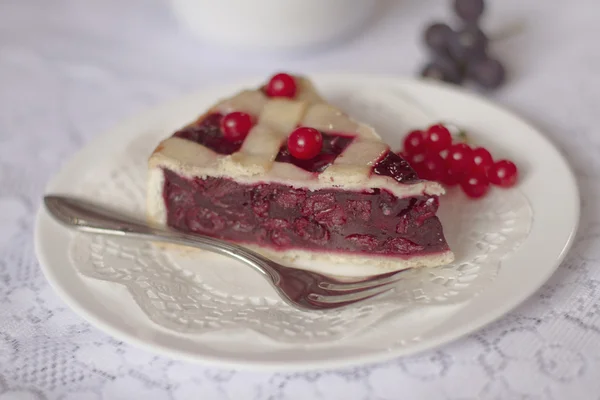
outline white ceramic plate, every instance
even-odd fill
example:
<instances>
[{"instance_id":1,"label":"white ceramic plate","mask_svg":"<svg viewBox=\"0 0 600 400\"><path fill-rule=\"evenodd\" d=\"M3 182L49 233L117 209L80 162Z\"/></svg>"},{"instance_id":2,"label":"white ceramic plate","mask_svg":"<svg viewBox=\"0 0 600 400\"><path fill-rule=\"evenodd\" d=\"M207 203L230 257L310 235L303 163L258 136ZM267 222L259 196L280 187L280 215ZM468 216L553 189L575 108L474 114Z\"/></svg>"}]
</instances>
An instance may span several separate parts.
<instances>
[{"instance_id":1,"label":"white ceramic plate","mask_svg":"<svg viewBox=\"0 0 600 400\"><path fill-rule=\"evenodd\" d=\"M535 292L556 269L571 244L579 219L579 199L575 180L564 159L539 131L512 114L484 100L447 86L386 77L340 75L314 77L317 86L330 100L376 128L393 147L399 147L403 133L441 119L467 128L476 142L486 145L496 157L510 157L520 168L521 178L517 190L494 189L484 200L471 201L455 190L443 198L440 212L448 240L457 255L457 262L444 268L415 271L388 297L344 311L323 313L302 313L283 305L263 279L247 267L230 260L204 253L177 253L142 243L76 234L56 224L42 208L38 215L35 236L37 253L47 279L70 306L97 327L118 338L144 348L178 358L240 368L280 370L337 367L378 361L433 348L465 335L502 316ZM68 193L90 198L141 216L144 204L145 160L158 141L202 112L217 99L261 82L257 80L203 91L131 119L97 139L77 154L48 186L47 193Z\"/></svg>"}]
</instances>

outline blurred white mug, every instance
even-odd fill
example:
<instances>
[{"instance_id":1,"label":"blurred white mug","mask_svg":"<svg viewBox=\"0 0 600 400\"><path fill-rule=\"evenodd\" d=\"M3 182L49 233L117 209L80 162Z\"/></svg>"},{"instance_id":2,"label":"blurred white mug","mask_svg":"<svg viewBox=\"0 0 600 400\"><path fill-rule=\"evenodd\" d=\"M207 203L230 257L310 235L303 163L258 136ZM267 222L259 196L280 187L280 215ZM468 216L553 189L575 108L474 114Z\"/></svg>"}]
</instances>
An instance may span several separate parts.
<instances>
[{"instance_id":1,"label":"blurred white mug","mask_svg":"<svg viewBox=\"0 0 600 400\"><path fill-rule=\"evenodd\" d=\"M200 37L209 41L229 46L275 50L286 50L303 49L325 44L340 39L361 27L370 16L376 0L171 0L175 15Z\"/></svg>"}]
</instances>

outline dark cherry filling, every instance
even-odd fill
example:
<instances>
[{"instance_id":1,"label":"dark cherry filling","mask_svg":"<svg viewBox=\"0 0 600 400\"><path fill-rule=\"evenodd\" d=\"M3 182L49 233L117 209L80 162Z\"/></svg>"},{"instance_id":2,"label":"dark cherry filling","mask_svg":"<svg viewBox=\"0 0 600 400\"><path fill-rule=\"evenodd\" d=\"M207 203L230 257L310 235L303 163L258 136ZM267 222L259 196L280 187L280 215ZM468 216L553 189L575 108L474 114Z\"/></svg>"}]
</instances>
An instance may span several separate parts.
<instances>
[{"instance_id":1,"label":"dark cherry filling","mask_svg":"<svg viewBox=\"0 0 600 400\"><path fill-rule=\"evenodd\" d=\"M373 168L373 173L380 175L389 176L402 183L406 183L418 180L419 179L416 173L412 168L407 161L393 152L389 151Z\"/></svg>"},{"instance_id":2,"label":"dark cherry filling","mask_svg":"<svg viewBox=\"0 0 600 400\"><path fill-rule=\"evenodd\" d=\"M211 149L218 153L227 155L237 152L240 148L243 142L243 141L232 142L225 138L222 133L220 127L220 123L223 116L221 114L215 113L207 116L201 121L199 123L188 126L174 133L174 136L193 141Z\"/></svg>"},{"instance_id":3,"label":"dark cherry filling","mask_svg":"<svg viewBox=\"0 0 600 400\"><path fill-rule=\"evenodd\" d=\"M188 179L166 169L163 195L167 209L167 224L175 229L194 232L237 242L257 244L280 249L301 248L356 253L375 253L392 256L402 256L442 252L448 249L439 219L434 216L438 206L438 198L423 196L401 199L384 190L375 189L371 192L354 192L328 189L313 191L297 189L278 184L243 185L224 178Z\"/></svg>"},{"instance_id":4,"label":"dark cherry filling","mask_svg":"<svg viewBox=\"0 0 600 400\"><path fill-rule=\"evenodd\" d=\"M207 116L196 124L184 128L176 132L174 136L190 140L203 145L218 153L227 155L237 152L244 141L232 142L225 138L220 128L221 114L215 113ZM309 160L301 160L291 156L285 143L281 148L275 160L279 162L291 163L310 172L321 172L334 162L334 161L354 139L351 135L323 133L323 146L320 154ZM373 168L373 173L380 175L389 176L402 183L409 183L419 179L416 173L404 159L392 152L388 152Z\"/></svg>"},{"instance_id":5,"label":"dark cherry filling","mask_svg":"<svg viewBox=\"0 0 600 400\"><path fill-rule=\"evenodd\" d=\"M335 134L329 134L321 132L323 139L322 151L314 158L307 160L298 159L292 156L289 151L286 144L283 145L274 161L291 163L310 172L321 172L334 162L334 161L345 149L352 141L354 138L351 136Z\"/></svg>"}]
</instances>

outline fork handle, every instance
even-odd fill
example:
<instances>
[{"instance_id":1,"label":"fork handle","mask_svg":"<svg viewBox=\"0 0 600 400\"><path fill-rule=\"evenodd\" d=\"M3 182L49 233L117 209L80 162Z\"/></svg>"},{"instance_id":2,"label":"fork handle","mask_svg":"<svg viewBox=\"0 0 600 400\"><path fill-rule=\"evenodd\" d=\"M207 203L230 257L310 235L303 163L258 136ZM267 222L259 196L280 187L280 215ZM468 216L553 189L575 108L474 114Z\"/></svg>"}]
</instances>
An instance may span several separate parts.
<instances>
[{"instance_id":1,"label":"fork handle","mask_svg":"<svg viewBox=\"0 0 600 400\"><path fill-rule=\"evenodd\" d=\"M238 260L247 264L275 282L280 282L281 274L258 254L241 246L217 239L201 235L192 235L181 232L154 227L144 222L127 217L82 200L64 196L49 195L44 197L44 202L49 213L64 225L71 227L83 232L145 240L158 241L190 246L221 254Z\"/></svg>"}]
</instances>

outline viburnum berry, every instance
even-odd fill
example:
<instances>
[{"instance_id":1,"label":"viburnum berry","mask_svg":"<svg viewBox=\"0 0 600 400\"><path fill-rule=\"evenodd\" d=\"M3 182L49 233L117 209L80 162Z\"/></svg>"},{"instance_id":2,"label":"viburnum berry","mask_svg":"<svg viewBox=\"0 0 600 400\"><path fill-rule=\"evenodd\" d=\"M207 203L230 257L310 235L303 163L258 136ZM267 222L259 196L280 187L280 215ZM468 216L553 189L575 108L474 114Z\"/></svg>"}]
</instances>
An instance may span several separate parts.
<instances>
[{"instance_id":1,"label":"viburnum berry","mask_svg":"<svg viewBox=\"0 0 600 400\"><path fill-rule=\"evenodd\" d=\"M490 182L495 185L506 188L514 186L517 180L518 176L518 171L516 165L512 162L508 160L499 160L492 165L489 169L487 175Z\"/></svg>"},{"instance_id":2,"label":"viburnum berry","mask_svg":"<svg viewBox=\"0 0 600 400\"><path fill-rule=\"evenodd\" d=\"M452 136L450 132L444 125L440 124L436 124L429 127L426 132L425 137L425 146L428 152L438 153L446 149L451 146L452 140Z\"/></svg>"}]
</instances>

